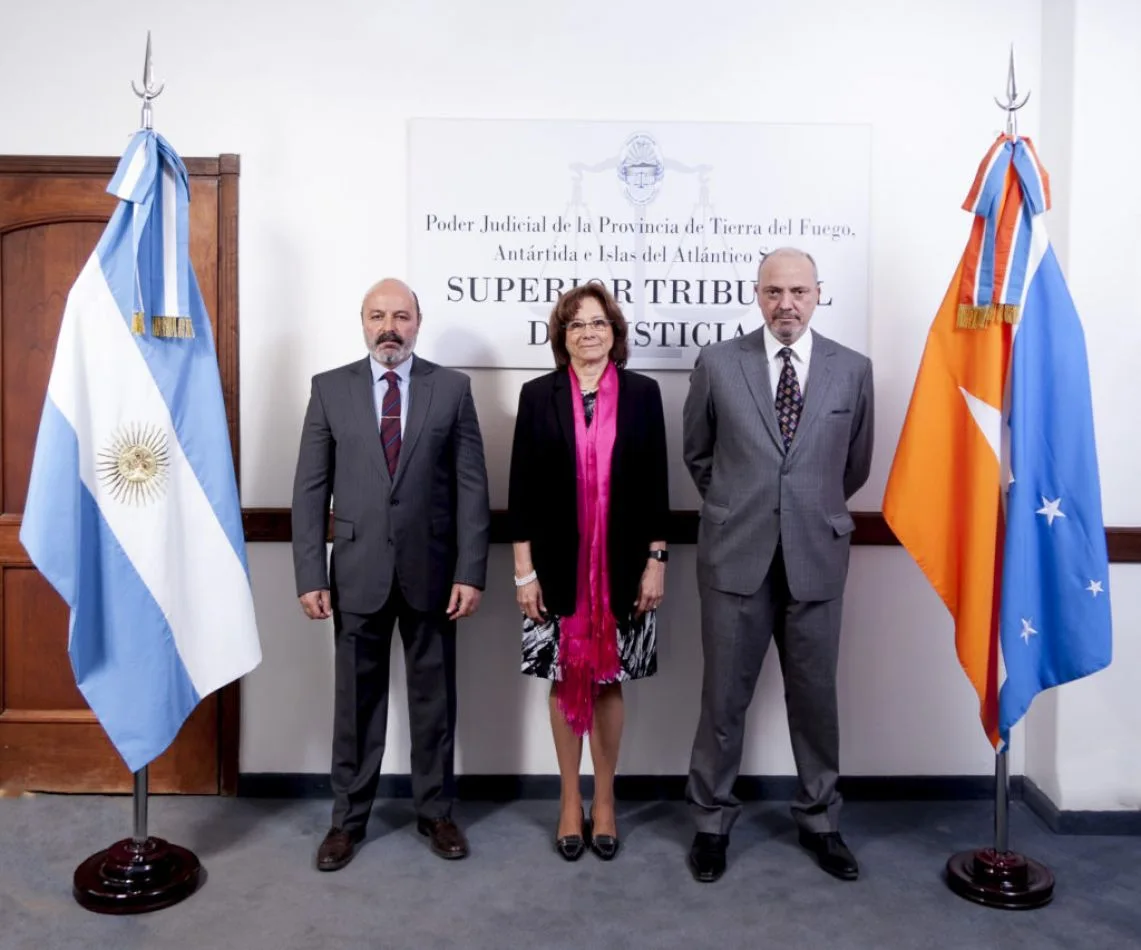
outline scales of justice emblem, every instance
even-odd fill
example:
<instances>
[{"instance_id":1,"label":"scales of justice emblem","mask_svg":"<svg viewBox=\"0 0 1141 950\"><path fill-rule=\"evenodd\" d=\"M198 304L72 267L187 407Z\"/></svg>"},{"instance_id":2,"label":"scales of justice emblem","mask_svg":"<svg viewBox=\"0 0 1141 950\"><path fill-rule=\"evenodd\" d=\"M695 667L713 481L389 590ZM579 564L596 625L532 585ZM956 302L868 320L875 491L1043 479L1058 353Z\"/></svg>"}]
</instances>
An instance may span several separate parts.
<instances>
[{"instance_id":1,"label":"scales of justice emblem","mask_svg":"<svg viewBox=\"0 0 1141 950\"><path fill-rule=\"evenodd\" d=\"M752 306L696 304L666 300L655 303L644 290L648 276L669 281L688 250L715 249L730 253L725 234L713 235L709 220L718 214L711 192L714 167L709 164L688 164L665 154L654 136L642 131L629 135L617 153L596 163L574 162L570 164L570 195L563 211L564 219L593 221L596 217L583 185L600 175L599 185L606 188L606 178L617 182L633 215L633 233L615 236L575 233L571 245L579 262L586 247L597 248L600 240L628 242L626 261L603 259L598 266L575 263L573 277L601 280L613 291L617 281L625 279L629 283L630 301L618 300L631 324L631 362L654 360L679 364L697 349L695 343L684 349L671 341L663 343L663 336L652 332L648 341L635 339L634 326L642 324L718 322L734 326L758 314ZM653 236L651 210L666 186L688 187L694 194L688 215L681 217L679 234L669 235L674 252L647 262L647 236ZM733 280L753 283L753 264L715 264L712 275L708 264L701 262L686 264L685 278L714 276ZM703 225L700 235L687 231L683 225L690 219ZM540 308L532 308L536 316L545 320L548 312ZM548 266L544 263L540 278Z\"/></svg>"}]
</instances>

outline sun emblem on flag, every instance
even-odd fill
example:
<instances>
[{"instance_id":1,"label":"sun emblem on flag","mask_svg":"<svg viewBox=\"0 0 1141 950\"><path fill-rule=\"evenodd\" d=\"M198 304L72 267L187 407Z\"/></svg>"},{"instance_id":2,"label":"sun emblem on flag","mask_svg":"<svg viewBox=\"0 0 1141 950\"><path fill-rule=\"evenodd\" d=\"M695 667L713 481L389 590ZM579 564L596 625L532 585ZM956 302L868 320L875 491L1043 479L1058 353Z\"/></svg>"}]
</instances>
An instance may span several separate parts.
<instances>
[{"instance_id":1,"label":"sun emblem on flag","mask_svg":"<svg viewBox=\"0 0 1141 950\"><path fill-rule=\"evenodd\" d=\"M164 490L169 468L169 445L166 433L153 424L132 423L117 430L105 447L99 451L96 469L100 480L116 501L137 505L147 504L157 499Z\"/></svg>"}]
</instances>

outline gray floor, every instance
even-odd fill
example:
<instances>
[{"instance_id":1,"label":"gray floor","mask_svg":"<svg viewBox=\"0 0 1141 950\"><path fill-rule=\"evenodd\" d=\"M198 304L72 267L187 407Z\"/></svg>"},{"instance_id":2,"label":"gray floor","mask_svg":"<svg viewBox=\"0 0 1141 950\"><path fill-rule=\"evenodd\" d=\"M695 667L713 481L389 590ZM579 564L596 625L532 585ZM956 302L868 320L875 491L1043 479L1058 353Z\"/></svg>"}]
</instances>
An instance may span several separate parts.
<instances>
[{"instance_id":1,"label":"gray floor","mask_svg":"<svg viewBox=\"0 0 1141 950\"><path fill-rule=\"evenodd\" d=\"M349 868L323 875L312 868L314 850L327 825L328 802L164 797L151 799L151 832L195 850L209 873L203 888L186 902L156 914L126 918L93 916L70 898L71 873L82 858L130 832L130 798L41 796L0 800L0 949L68 950L79 947L316 950L323 948L754 948L868 950L947 948L1084 948L1112 950L1141 947L1141 838L1055 837L1019 802L1012 807L1012 844L1052 868L1058 880L1055 902L1041 911L1014 913L984 909L953 896L940 880L949 854L986 843L992 810L986 803L851 803L844 808L845 834L864 865L861 881L845 884L827 877L798 846L785 807L769 802L748 807L732 838L729 873L716 885L698 885L683 862L691 832L680 802L622 803L619 816L625 849L611 865L587 855L577 864L563 863L551 849L556 802L460 803L456 814L468 831L474 855L464 862L444 862L431 855L415 829L407 802L381 802L374 813L368 841Z\"/></svg>"}]
</instances>

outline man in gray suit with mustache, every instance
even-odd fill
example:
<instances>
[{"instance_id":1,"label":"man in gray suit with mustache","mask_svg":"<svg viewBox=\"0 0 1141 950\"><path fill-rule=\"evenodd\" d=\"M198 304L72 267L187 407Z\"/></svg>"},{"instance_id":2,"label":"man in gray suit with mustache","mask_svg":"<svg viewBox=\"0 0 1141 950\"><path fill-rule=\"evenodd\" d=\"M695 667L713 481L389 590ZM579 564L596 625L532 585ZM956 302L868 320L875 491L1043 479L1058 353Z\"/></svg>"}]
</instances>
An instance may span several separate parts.
<instances>
[{"instance_id":1,"label":"man in gray suit with mustache","mask_svg":"<svg viewBox=\"0 0 1141 950\"><path fill-rule=\"evenodd\" d=\"M411 739L411 782L419 832L429 838L432 851L443 858L463 858L469 850L465 837L451 817L456 699L455 670L455 621L476 612L485 580L490 518L483 446L468 377L412 355L422 317L416 295L399 280L385 279L373 286L362 301L361 320L369 357L315 376L302 434L293 494L293 549L297 589L303 611L310 619L334 619L335 651L334 730L331 781L334 798L332 826L318 849L317 868L332 872L346 865L363 839L377 785L386 736L391 635L397 624L405 650ZM331 570L326 570L326 536L331 496L334 510Z\"/></svg>"},{"instance_id":2,"label":"man in gray suit with mustache","mask_svg":"<svg viewBox=\"0 0 1141 950\"><path fill-rule=\"evenodd\" d=\"M757 295L765 325L749 335L704 348L695 365L684 409L684 459L703 501L697 553L704 662L701 714L693 746L687 792L697 829L689 855L690 870L700 882L714 882L724 873L730 831L741 807L732 790L741 762L745 720L769 641L775 639L784 678L789 727L800 787L792 805L800 842L827 872L847 881L858 877L858 863L838 833L839 734L835 683L842 605L853 521L845 503L868 478L873 446L873 380L870 359L807 329L820 295L816 265L809 254L791 247L768 253L758 272Z\"/></svg>"}]
</instances>

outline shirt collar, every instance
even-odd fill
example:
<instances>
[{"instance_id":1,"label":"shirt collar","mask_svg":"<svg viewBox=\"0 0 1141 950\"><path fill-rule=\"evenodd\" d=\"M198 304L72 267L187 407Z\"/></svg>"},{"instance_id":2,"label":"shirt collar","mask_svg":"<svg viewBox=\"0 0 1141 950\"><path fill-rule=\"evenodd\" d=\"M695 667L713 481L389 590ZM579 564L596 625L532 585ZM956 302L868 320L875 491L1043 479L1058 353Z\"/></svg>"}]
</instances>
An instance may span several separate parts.
<instances>
[{"instance_id":1,"label":"shirt collar","mask_svg":"<svg viewBox=\"0 0 1141 950\"><path fill-rule=\"evenodd\" d=\"M409 380L414 357L410 357L391 370L396 373L399 379L400 383L406 385ZM385 373L389 372L390 368L377 361L374 356L370 353L369 357L374 384L380 381Z\"/></svg>"},{"instance_id":2,"label":"shirt collar","mask_svg":"<svg viewBox=\"0 0 1141 950\"><path fill-rule=\"evenodd\" d=\"M794 361L805 365L809 363L812 349L813 337L812 330L807 328L798 340L789 346L792 351ZM763 332L766 354L770 360L776 359L779 351L786 345L776 338L766 322Z\"/></svg>"}]
</instances>

